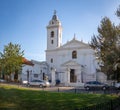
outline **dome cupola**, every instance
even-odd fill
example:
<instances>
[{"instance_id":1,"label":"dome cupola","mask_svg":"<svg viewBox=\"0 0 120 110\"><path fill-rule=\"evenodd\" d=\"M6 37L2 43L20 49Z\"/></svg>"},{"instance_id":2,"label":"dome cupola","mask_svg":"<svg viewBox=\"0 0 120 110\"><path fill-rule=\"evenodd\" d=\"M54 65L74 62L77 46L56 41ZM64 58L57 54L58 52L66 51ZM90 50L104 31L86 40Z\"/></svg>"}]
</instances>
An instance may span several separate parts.
<instances>
[{"instance_id":1,"label":"dome cupola","mask_svg":"<svg viewBox=\"0 0 120 110\"><path fill-rule=\"evenodd\" d=\"M52 18L52 20L58 20L58 18L56 14L56 10L54 10L54 14Z\"/></svg>"},{"instance_id":2,"label":"dome cupola","mask_svg":"<svg viewBox=\"0 0 120 110\"><path fill-rule=\"evenodd\" d=\"M51 20L50 19L49 25L61 25L60 21L59 20L57 15L56 14L56 10L54 10L54 13Z\"/></svg>"}]
</instances>

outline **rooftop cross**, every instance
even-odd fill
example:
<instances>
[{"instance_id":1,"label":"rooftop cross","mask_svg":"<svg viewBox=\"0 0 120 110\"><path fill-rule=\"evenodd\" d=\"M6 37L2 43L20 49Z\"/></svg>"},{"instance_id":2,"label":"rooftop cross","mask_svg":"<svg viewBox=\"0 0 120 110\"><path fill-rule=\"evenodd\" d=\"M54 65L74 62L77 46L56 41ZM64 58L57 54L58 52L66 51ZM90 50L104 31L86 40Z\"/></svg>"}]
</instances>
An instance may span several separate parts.
<instances>
[{"instance_id":1,"label":"rooftop cross","mask_svg":"<svg viewBox=\"0 0 120 110\"><path fill-rule=\"evenodd\" d=\"M55 16L57 12L58 11L54 10L54 14Z\"/></svg>"},{"instance_id":2,"label":"rooftop cross","mask_svg":"<svg viewBox=\"0 0 120 110\"><path fill-rule=\"evenodd\" d=\"M73 38L75 41L76 37L76 34L74 32L74 36Z\"/></svg>"}]
</instances>

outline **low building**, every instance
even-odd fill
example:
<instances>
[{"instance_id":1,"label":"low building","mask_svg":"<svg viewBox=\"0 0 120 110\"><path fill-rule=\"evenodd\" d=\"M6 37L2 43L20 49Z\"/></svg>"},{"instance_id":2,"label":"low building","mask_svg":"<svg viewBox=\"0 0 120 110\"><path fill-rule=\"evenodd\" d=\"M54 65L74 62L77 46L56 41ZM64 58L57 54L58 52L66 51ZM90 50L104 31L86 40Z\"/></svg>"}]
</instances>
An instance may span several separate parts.
<instances>
[{"instance_id":1,"label":"low building","mask_svg":"<svg viewBox=\"0 0 120 110\"><path fill-rule=\"evenodd\" d=\"M47 70L48 66L46 62L41 62L33 60L29 61L32 63L30 64L25 63L27 64L23 64L21 77L22 81L25 80L30 81L34 79L49 80L47 79L48 75L47 77L48 72L48 68Z\"/></svg>"}]
</instances>

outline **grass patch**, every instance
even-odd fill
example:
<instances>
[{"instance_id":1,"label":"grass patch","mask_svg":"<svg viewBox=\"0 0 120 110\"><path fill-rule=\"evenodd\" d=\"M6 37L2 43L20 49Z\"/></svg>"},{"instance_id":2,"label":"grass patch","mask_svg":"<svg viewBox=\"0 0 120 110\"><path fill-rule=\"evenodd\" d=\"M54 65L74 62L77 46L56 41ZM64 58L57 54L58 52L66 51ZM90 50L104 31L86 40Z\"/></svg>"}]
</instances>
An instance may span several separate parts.
<instances>
[{"instance_id":1,"label":"grass patch","mask_svg":"<svg viewBox=\"0 0 120 110\"><path fill-rule=\"evenodd\" d=\"M105 102L112 99L116 98L117 96L110 95L92 94L83 94L65 93L58 93L43 91L35 90L31 90L23 88L13 87L15 86L0 85L0 110L20 110L75 110L75 108L79 108L89 106L96 105L96 104Z\"/></svg>"}]
</instances>

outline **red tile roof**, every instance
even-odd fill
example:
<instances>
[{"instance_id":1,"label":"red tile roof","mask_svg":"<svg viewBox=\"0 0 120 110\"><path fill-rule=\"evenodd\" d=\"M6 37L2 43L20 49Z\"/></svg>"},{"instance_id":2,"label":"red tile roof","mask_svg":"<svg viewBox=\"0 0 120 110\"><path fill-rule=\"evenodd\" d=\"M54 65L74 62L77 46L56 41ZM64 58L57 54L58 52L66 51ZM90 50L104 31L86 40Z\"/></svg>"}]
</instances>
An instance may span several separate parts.
<instances>
[{"instance_id":1,"label":"red tile roof","mask_svg":"<svg viewBox=\"0 0 120 110\"><path fill-rule=\"evenodd\" d=\"M22 61L23 63L24 64L32 66L34 65L32 62L23 57Z\"/></svg>"}]
</instances>

